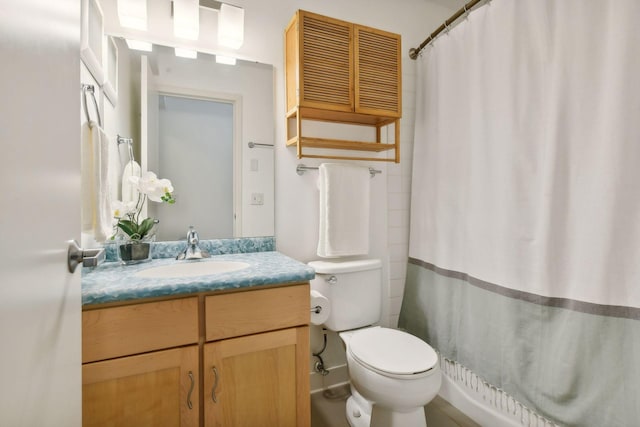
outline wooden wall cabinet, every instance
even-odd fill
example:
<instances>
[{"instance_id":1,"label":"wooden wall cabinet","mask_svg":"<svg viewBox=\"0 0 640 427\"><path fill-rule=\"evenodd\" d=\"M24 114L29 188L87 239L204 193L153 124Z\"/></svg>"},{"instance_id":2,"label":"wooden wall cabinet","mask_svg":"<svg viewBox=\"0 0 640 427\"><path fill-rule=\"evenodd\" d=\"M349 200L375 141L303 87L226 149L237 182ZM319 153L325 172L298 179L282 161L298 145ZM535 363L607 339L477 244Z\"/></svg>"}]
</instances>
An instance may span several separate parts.
<instances>
[{"instance_id":1,"label":"wooden wall cabinet","mask_svg":"<svg viewBox=\"0 0 640 427\"><path fill-rule=\"evenodd\" d=\"M242 426L265 425L300 427L310 427L309 378L308 366L309 350L309 284L295 285L221 294L203 294L193 297L87 310L83 312L83 426L131 425L140 426Z\"/></svg>"},{"instance_id":2,"label":"wooden wall cabinet","mask_svg":"<svg viewBox=\"0 0 640 427\"><path fill-rule=\"evenodd\" d=\"M287 116L287 145L296 145L299 157L313 157L334 158L330 156L317 156L303 153L304 147L373 151L396 150L394 159L369 158L372 160L385 160L399 162L399 120L402 114L401 90L401 39L400 35L299 10L285 29L285 65ZM302 119L327 121L372 126L376 128L376 142L368 142L306 137L302 135ZM380 135L383 126L394 125L394 143L382 143Z\"/></svg>"}]
</instances>

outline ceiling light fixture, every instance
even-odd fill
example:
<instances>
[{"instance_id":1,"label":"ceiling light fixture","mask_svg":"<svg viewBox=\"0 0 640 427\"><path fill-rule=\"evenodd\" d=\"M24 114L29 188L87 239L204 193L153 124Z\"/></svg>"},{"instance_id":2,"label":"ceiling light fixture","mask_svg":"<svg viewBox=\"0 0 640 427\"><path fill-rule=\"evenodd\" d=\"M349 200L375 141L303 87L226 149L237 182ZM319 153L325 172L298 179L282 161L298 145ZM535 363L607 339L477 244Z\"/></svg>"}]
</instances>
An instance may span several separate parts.
<instances>
[{"instance_id":1,"label":"ceiling light fixture","mask_svg":"<svg viewBox=\"0 0 640 427\"><path fill-rule=\"evenodd\" d=\"M216 63L228 65L236 65L236 58L227 56L219 55L215 55L216 61Z\"/></svg>"},{"instance_id":2,"label":"ceiling light fixture","mask_svg":"<svg viewBox=\"0 0 640 427\"><path fill-rule=\"evenodd\" d=\"M175 37L191 40L197 40L199 36L199 0L175 0L172 2L173 12L173 29Z\"/></svg>"},{"instance_id":3,"label":"ceiling light fixture","mask_svg":"<svg viewBox=\"0 0 640 427\"><path fill-rule=\"evenodd\" d=\"M152 43L138 40L130 39L125 39L126 43L129 48L130 49L151 52L152 50Z\"/></svg>"},{"instance_id":4,"label":"ceiling light fixture","mask_svg":"<svg viewBox=\"0 0 640 427\"><path fill-rule=\"evenodd\" d=\"M234 49L238 49L242 46L244 39L244 8L233 6L228 4L222 3L220 7L218 18L218 44L227 47Z\"/></svg>"},{"instance_id":5,"label":"ceiling light fixture","mask_svg":"<svg viewBox=\"0 0 640 427\"><path fill-rule=\"evenodd\" d=\"M147 30L147 13L146 0L117 0L118 19L119 17L120 26L145 31Z\"/></svg>"},{"instance_id":6,"label":"ceiling light fixture","mask_svg":"<svg viewBox=\"0 0 640 427\"><path fill-rule=\"evenodd\" d=\"M196 59L197 57L198 52L196 50L181 48L176 47L175 50L175 56L179 57L192 59Z\"/></svg>"}]
</instances>

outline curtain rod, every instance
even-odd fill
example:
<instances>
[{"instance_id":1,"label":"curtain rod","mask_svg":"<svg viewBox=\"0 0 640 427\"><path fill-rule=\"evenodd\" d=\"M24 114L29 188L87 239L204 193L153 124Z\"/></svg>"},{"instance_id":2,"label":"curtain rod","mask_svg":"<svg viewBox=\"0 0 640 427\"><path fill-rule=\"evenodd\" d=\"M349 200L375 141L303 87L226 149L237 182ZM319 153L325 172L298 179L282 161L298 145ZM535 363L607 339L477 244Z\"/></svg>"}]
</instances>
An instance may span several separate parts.
<instances>
[{"instance_id":1,"label":"curtain rod","mask_svg":"<svg viewBox=\"0 0 640 427\"><path fill-rule=\"evenodd\" d=\"M486 0L472 0L467 3L455 13L441 25L426 39L416 48L411 48L409 51L409 57L414 60L416 59L421 51L443 31L448 28L452 24L463 15L468 13L471 9L479 3Z\"/></svg>"}]
</instances>

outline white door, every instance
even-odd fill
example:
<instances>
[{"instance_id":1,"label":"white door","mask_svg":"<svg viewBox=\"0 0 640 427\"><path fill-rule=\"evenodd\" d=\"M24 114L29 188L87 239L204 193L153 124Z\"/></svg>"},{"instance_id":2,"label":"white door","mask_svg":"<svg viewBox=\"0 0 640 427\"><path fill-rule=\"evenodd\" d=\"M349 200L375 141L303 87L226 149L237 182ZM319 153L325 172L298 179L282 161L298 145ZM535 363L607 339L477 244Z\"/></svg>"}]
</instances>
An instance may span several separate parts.
<instances>
[{"instance_id":1,"label":"white door","mask_svg":"<svg viewBox=\"0 0 640 427\"><path fill-rule=\"evenodd\" d=\"M1 190L0 200L0 426L81 426L81 317L80 272L69 274L66 264L66 241L80 237L80 132L78 118L80 107L80 85L79 32L80 2L76 0L0 0L0 163Z\"/></svg>"}]
</instances>

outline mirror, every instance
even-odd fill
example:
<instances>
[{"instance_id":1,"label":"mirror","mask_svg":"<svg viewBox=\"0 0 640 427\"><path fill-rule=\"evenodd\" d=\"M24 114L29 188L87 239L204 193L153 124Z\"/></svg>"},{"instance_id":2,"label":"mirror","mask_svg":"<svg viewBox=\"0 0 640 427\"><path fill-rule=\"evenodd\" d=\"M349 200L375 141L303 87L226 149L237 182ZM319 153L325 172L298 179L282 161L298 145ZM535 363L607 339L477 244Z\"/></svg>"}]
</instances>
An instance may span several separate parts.
<instances>
[{"instance_id":1,"label":"mirror","mask_svg":"<svg viewBox=\"0 0 640 427\"><path fill-rule=\"evenodd\" d=\"M274 236L274 121L273 66L238 60L236 65L217 64L213 55L199 53L197 59L176 57L173 48L154 45L152 53L129 50L123 40L114 38L118 49L118 100L115 117L123 122L116 132L134 139L134 156L143 168L172 181L177 202L173 206L149 202L148 215L160 219L157 240L184 240L189 225L193 225L202 239L262 236ZM126 115L140 120L127 127L118 110L129 110ZM119 147L120 165L125 166L129 160L127 147ZM125 134L127 128L132 135Z\"/></svg>"}]
</instances>

